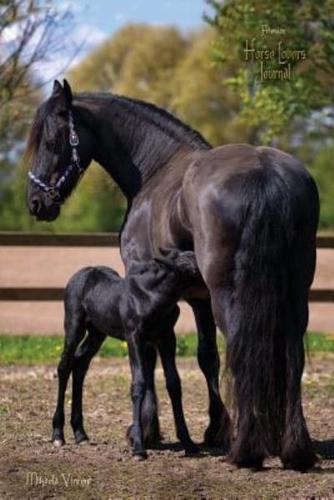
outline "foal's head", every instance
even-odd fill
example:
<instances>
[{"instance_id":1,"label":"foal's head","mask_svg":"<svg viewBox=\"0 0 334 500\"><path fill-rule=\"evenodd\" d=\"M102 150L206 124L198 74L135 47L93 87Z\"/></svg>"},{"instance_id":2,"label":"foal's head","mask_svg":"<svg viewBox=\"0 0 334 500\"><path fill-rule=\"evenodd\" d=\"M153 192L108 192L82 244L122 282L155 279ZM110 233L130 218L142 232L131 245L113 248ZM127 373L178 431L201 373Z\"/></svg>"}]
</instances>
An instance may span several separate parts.
<instances>
[{"instance_id":1,"label":"foal's head","mask_svg":"<svg viewBox=\"0 0 334 500\"><path fill-rule=\"evenodd\" d=\"M160 257L150 261L134 264L130 270L130 275L140 275L140 279L145 288L159 293L172 294L177 293L188 287L201 277L197 264L194 252L190 251L184 251L171 250L161 253Z\"/></svg>"},{"instance_id":2,"label":"foal's head","mask_svg":"<svg viewBox=\"0 0 334 500\"><path fill-rule=\"evenodd\" d=\"M32 158L32 167L29 173L29 180L27 192L27 201L30 212L39 220L52 221L58 217L62 203L69 195L77 183L80 177L91 161L94 141L93 133L80 123L78 110L73 108L72 102L73 96L69 85L65 79L63 86L55 80L52 94L38 109L30 133L27 146L27 154Z\"/></svg>"}]
</instances>

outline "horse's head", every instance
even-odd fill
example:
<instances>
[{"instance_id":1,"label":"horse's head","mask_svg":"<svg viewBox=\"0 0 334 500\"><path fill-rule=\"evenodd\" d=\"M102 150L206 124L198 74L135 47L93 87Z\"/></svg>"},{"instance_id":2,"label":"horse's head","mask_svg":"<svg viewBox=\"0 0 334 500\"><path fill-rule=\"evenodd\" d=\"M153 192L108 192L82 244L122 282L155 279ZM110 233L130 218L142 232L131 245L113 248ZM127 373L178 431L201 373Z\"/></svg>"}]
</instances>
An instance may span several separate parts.
<instances>
[{"instance_id":1,"label":"horse's head","mask_svg":"<svg viewBox=\"0 0 334 500\"><path fill-rule=\"evenodd\" d=\"M27 193L27 201L30 213L40 220L52 221L58 217L62 203L70 194L92 159L92 153L94 138L92 132L80 122L80 111L72 106L72 93L69 85L65 79L63 86L55 80L52 95L38 108L33 124L31 128L27 146L27 153L32 159L32 167L28 174L29 178Z\"/></svg>"}]
</instances>

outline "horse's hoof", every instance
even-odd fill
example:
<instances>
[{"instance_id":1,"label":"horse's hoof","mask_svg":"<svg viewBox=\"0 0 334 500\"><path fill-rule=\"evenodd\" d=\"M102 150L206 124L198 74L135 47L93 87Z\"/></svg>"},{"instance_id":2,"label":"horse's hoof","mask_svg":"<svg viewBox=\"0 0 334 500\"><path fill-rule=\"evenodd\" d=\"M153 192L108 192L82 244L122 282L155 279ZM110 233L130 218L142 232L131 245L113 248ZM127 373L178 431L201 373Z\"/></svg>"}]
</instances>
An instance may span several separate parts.
<instances>
[{"instance_id":1,"label":"horse's hoof","mask_svg":"<svg viewBox=\"0 0 334 500\"><path fill-rule=\"evenodd\" d=\"M224 425L226 426L222 427L217 431L212 430L210 427L205 431L203 443L204 446L210 448L223 448L227 452L230 448L230 431L229 425Z\"/></svg>"},{"instance_id":2,"label":"horse's hoof","mask_svg":"<svg viewBox=\"0 0 334 500\"><path fill-rule=\"evenodd\" d=\"M184 444L183 443L184 450L187 457L193 455L198 455L199 451L200 453L200 448L191 440ZM182 441L181 442L182 444Z\"/></svg>"},{"instance_id":3,"label":"horse's hoof","mask_svg":"<svg viewBox=\"0 0 334 500\"><path fill-rule=\"evenodd\" d=\"M246 468L251 469L254 471L259 471L263 469L263 462L264 458L262 457L237 457L229 456L227 459L227 463L233 465L238 468Z\"/></svg>"},{"instance_id":4,"label":"horse's hoof","mask_svg":"<svg viewBox=\"0 0 334 500\"><path fill-rule=\"evenodd\" d=\"M53 440L53 446L54 446L58 448L62 447L65 443L66 442L62 439L61 439L58 438Z\"/></svg>"},{"instance_id":5,"label":"horse's hoof","mask_svg":"<svg viewBox=\"0 0 334 500\"><path fill-rule=\"evenodd\" d=\"M134 460L139 461L147 460L148 456L145 450L141 452L133 452L133 456Z\"/></svg>"},{"instance_id":6,"label":"horse's hoof","mask_svg":"<svg viewBox=\"0 0 334 500\"><path fill-rule=\"evenodd\" d=\"M161 433L158 431L150 434L146 435L143 436L143 440L145 448L149 449L153 449L160 448L161 446L161 442L163 441L163 437ZM134 442L132 434L132 431L133 425L130 425L127 429L126 434L126 438L127 444L131 447L133 446L133 442Z\"/></svg>"},{"instance_id":7,"label":"horse's hoof","mask_svg":"<svg viewBox=\"0 0 334 500\"><path fill-rule=\"evenodd\" d=\"M301 450L290 456L280 456L283 464L283 468L289 470L293 470L301 472L305 472L312 468L316 464L318 460L316 454L311 450L307 450L301 451Z\"/></svg>"},{"instance_id":8,"label":"horse's hoof","mask_svg":"<svg viewBox=\"0 0 334 500\"><path fill-rule=\"evenodd\" d=\"M185 455L190 457L191 456L198 455L200 452L200 448L194 443L190 443L192 444L188 444L184 447L185 449Z\"/></svg>"}]
</instances>

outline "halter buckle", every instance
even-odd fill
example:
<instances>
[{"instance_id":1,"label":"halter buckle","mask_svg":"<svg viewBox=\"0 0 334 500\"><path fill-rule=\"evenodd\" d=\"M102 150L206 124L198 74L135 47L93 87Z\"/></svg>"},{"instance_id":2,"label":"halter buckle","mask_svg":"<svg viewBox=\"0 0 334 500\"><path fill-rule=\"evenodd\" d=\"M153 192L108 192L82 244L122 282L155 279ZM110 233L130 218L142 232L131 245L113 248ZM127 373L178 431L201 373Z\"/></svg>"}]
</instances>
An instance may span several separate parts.
<instances>
[{"instance_id":1,"label":"halter buckle","mask_svg":"<svg viewBox=\"0 0 334 500\"><path fill-rule=\"evenodd\" d=\"M77 134L75 133L77 132L72 131L70 134L69 138L69 142L71 146L75 147L79 145L79 139Z\"/></svg>"}]
</instances>

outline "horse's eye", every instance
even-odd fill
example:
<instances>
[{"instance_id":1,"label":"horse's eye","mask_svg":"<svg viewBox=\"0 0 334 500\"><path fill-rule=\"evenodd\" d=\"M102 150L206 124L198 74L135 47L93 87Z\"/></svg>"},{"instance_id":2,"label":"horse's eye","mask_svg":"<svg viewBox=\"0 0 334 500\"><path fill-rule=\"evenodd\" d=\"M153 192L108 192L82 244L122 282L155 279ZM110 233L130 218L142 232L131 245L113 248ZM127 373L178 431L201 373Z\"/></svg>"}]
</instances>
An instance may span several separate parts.
<instances>
[{"instance_id":1,"label":"horse's eye","mask_svg":"<svg viewBox=\"0 0 334 500\"><path fill-rule=\"evenodd\" d=\"M66 110L60 110L62 111L58 111L57 114L59 117L63 118L67 118L68 116L68 111Z\"/></svg>"},{"instance_id":2,"label":"horse's eye","mask_svg":"<svg viewBox=\"0 0 334 500\"><path fill-rule=\"evenodd\" d=\"M52 150L54 149L56 144L55 139L47 139L46 141L46 145L47 149Z\"/></svg>"}]
</instances>

